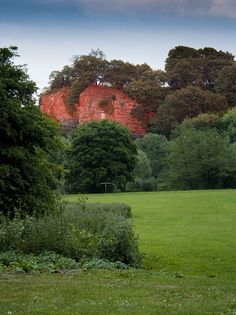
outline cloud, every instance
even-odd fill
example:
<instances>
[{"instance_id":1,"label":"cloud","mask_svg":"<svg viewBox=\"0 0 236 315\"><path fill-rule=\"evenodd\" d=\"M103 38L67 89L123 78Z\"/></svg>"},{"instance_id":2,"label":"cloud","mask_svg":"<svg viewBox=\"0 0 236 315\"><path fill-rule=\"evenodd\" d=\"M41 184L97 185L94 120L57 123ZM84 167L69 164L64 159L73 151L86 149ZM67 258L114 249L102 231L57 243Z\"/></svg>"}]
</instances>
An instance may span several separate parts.
<instances>
[{"instance_id":1,"label":"cloud","mask_svg":"<svg viewBox=\"0 0 236 315\"><path fill-rule=\"evenodd\" d=\"M51 3L78 6L82 10L89 12L110 12L125 13L129 14L132 13L136 14L149 13L174 13L182 15L192 15L215 16L236 18L236 0L108 0L110 1L104 0L33 0L40 3L45 4Z\"/></svg>"}]
</instances>

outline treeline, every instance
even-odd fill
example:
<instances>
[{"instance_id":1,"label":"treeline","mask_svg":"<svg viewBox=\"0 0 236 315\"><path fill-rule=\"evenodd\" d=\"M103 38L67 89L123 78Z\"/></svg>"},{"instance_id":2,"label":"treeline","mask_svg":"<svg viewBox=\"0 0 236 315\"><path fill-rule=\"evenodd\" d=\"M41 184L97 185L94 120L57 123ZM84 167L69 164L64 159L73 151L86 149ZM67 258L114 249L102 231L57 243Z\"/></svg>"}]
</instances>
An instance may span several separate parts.
<instances>
[{"instance_id":1,"label":"treeline","mask_svg":"<svg viewBox=\"0 0 236 315\"><path fill-rule=\"evenodd\" d=\"M190 189L205 189L232 188L236 188L236 108L233 108L222 116L215 114L201 114L196 117L184 120L184 122L176 127L173 132L170 139L162 135L150 133L135 141L138 147L138 160L133 173L134 179L125 186L128 191L144 191Z\"/></svg>"},{"instance_id":2,"label":"treeline","mask_svg":"<svg viewBox=\"0 0 236 315\"><path fill-rule=\"evenodd\" d=\"M69 94L67 99L67 103L72 106L77 101L80 94L90 84L111 86L121 89L131 97L135 99L137 103L131 114L138 118L147 127L150 132L158 133L169 137L176 125L184 121L184 119L194 117L202 113L217 113L222 114L230 107L234 106L236 102L236 66L233 55L228 52L218 51L213 48L196 49L182 46L178 46L170 50L166 60L165 71L159 70L154 70L146 64L136 65L119 60L114 60L108 61L101 50L93 51L88 55L75 56L71 66L66 66L60 71L55 71L51 73L49 90L67 87L69 88ZM150 121L146 121L147 117L146 113L152 113L155 117Z\"/></svg>"}]
</instances>

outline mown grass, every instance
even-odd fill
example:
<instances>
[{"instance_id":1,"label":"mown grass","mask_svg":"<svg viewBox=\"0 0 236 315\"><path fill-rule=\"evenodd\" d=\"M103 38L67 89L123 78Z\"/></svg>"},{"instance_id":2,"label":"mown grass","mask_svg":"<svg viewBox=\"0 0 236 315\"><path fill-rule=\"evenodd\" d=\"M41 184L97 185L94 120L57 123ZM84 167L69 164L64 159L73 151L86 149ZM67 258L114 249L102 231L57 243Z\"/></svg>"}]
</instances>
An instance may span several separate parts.
<instances>
[{"instance_id":1,"label":"mown grass","mask_svg":"<svg viewBox=\"0 0 236 315\"><path fill-rule=\"evenodd\" d=\"M233 262L236 262L236 190L217 190L213 191L192 191L141 193L108 194L100 195L88 195L88 202L119 202L123 201L131 206L134 218L135 230L139 234L141 249L146 255L144 262L144 267L154 269L159 271L164 269L169 272L179 272L190 275L214 275L227 274L233 276L236 269ZM76 202L79 196L67 196L67 200Z\"/></svg>"},{"instance_id":2,"label":"mown grass","mask_svg":"<svg viewBox=\"0 0 236 315\"><path fill-rule=\"evenodd\" d=\"M136 232L139 233L141 249L145 254L142 270L114 271L81 271L73 274L29 275L0 275L0 314L236 314L236 279L235 275L236 267L236 190L218 190L212 191L163 192L147 193L132 193L89 195L89 202L124 202L131 205ZM66 199L72 202L78 202L78 196L67 196Z\"/></svg>"}]
</instances>

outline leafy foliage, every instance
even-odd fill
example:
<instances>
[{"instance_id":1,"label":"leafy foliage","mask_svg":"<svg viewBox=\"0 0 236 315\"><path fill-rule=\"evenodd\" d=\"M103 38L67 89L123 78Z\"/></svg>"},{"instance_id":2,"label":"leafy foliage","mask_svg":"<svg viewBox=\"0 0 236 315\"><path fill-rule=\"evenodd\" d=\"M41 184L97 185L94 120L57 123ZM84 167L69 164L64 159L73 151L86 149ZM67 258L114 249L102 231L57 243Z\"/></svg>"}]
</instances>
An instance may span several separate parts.
<instances>
[{"instance_id":1,"label":"leafy foliage","mask_svg":"<svg viewBox=\"0 0 236 315\"><path fill-rule=\"evenodd\" d=\"M17 250L26 254L32 253L37 255L45 251L52 251L56 253L82 262L85 259L90 259L94 258L103 259L115 262L119 261L127 264L136 266L140 264L141 255L139 251L137 238L134 234L130 220L127 218L128 214L127 209L124 205L111 205L111 210L106 206L101 205L95 206L70 204L66 209L59 214L55 214L45 215L39 218L27 216L23 219L16 217L11 220L3 217L0 223L0 247L2 251Z\"/></svg>"},{"instance_id":2,"label":"leafy foliage","mask_svg":"<svg viewBox=\"0 0 236 315\"><path fill-rule=\"evenodd\" d=\"M163 179L167 186L168 187L174 189L207 189L236 187L236 152L234 147L230 145L226 138L222 136L214 129L200 129L180 127L176 136L169 144L167 160L167 167L163 173Z\"/></svg>"},{"instance_id":3,"label":"leafy foliage","mask_svg":"<svg viewBox=\"0 0 236 315\"><path fill-rule=\"evenodd\" d=\"M193 48L182 46L178 46L173 49L169 51L168 57L166 61L166 66L168 82L171 88L177 89L186 87L190 85L195 85L212 90L215 86L215 83L219 73L224 67L232 64L234 59L233 55L227 52L218 51L213 48L206 47L202 49L197 50Z\"/></svg>"},{"instance_id":4,"label":"leafy foliage","mask_svg":"<svg viewBox=\"0 0 236 315\"><path fill-rule=\"evenodd\" d=\"M208 91L204 91L198 87L189 86L189 87L176 91L172 94L167 96L165 100L157 112L155 121L156 127L158 132L165 135L170 135L171 132L177 124L183 122L187 118L195 117L203 113L223 113L228 109L228 105L225 99L222 95L218 94L214 94Z\"/></svg>"},{"instance_id":5,"label":"leafy foliage","mask_svg":"<svg viewBox=\"0 0 236 315\"><path fill-rule=\"evenodd\" d=\"M152 133L148 133L142 138L137 139L135 142L137 144L138 148L142 150L146 155L150 162L151 170L151 175L156 179L159 177L162 170L164 166L164 161L166 156L166 152L167 140L165 136L157 134Z\"/></svg>"},{"instance_id":6,"label":"leafy foliage","mask_svg":"<svg viewBox=\"0 0 236 315\"><path fill-rule=\"evenodd\" d=\"M226 99L231 106L236 106L236 63L233 63L232 65L224 67L219 73L216 83L215 90L226 97Z\"/></svg>"},{"instance_id":7,"label":"leafy foliage","mask_svg":"<svg viewBox=\"0 0 236 315\"><path fill-rule=\"evenodd\" d=\"M139 149L138 152L137 162L133 172L134 179L132 182L128 182L126 186L126 190L129 191L151 191L155 190L156 186L155 178L153 177L152 176L152 171L150 161L142 150Z\"/></svg>"},{"instance_id":8,"label":"leafy foliage","mask_svg":"<svg viewBox=\"0 0 236 315\"><path fill-rule=\"evenodd\" d=\"M0 270L5 272L12 271L16 273L44 272L52 273L78 268L78 263L74 260L70 258L62 256L53 252L44 252L40 254L36 255L30 254L23 254L16 251L6 251L4 252L0 252Z\"/></svg>"},{"instance_id":9,"label":"leafy foliage","mask_svg":"<svg viewBox=\"0 0 236 315\"><path fill-rule=\"evenodd\" d=\"M0 49L0 150L0 202L1 212L5 215L14 216L16 210L22 214L26 213L30 214L35 213L39 215L46 211L53 211L56 207L56 198L55 191L57 184L54 175L54 171L58 169L56 164L49 162L48 157L56 151L59 146L59 135L55 124L44 117L34 103L33 96L36 90L35 84L29 80L24 66L15 66L12 59L16 56L17 49L14 47Z\"/></svg>"},{"instance_id":10,"label":"leafy foliage","mask_svg":"<svg viewBox=\"0 0 236 315\"><path fill-rule=\"evenodd\" d=\"M69 171L66 177L66 186L69 192L99 192L103 191L102 183L107 182L111 182L119 188L124 189L125 183L133 177L131 175L135 165L136 147L133 142L130 134L127 128L115 122L104 120L102 121L94 121L87 124L79 125L72 138L71 148L68 151L68 164L67 166Z\"/></svg>"}]
</instances>

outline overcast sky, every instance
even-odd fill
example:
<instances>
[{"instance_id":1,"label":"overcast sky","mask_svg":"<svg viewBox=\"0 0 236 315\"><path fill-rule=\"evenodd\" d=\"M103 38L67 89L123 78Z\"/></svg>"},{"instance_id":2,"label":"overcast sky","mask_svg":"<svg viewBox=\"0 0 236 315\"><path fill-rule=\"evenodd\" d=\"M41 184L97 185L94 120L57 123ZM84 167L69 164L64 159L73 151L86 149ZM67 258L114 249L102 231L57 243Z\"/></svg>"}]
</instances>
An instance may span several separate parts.
<instances>
[{"instance_id":1,"label":"overcast sky","mask_svg":"<svg viewBox=\"0 0 236 315\"><path fill-rule=\"evenodd\" d=\"M20 58L16 61L21 64L27 64L30 77L36 82L39 88L45 87L48 82L49 74L54 70L60 70L65 64L69 64L71 59L74 55L87 54L92 49L102 49L108 59L120 59L134 63L148 63L154 68L163 68L169 50L180 44L196 48L205 47L213 47L219 50L228 51L236 56L236 0L123 0L1 0L0 9L0 42L1 46L15 45L19 47Z\"/></svg>"}]
</instances>

